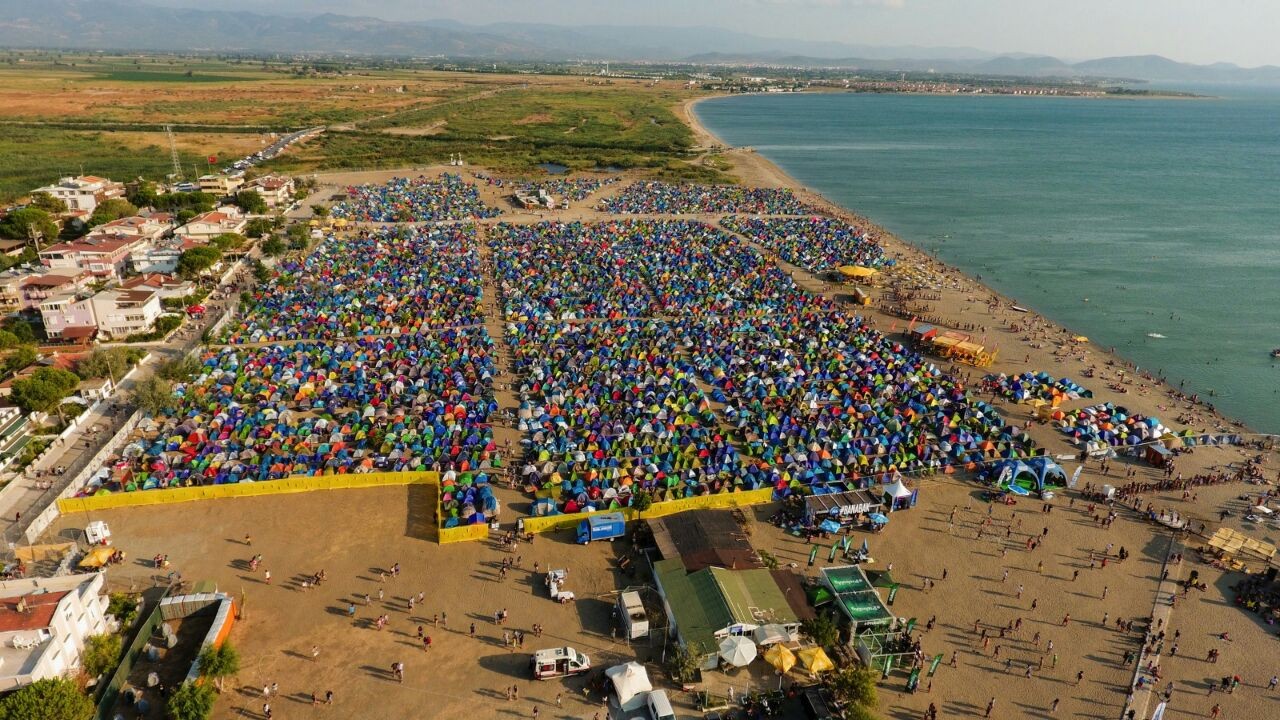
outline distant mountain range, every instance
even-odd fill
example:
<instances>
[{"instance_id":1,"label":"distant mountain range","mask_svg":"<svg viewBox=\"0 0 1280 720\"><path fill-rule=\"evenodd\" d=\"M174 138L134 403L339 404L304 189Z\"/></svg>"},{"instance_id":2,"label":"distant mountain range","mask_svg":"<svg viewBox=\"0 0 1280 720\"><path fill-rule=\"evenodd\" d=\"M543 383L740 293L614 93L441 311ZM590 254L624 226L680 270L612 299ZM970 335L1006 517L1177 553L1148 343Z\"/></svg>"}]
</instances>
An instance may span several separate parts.
<instances>
[{"instance_id":1,"label":"distant mountain range","mask_svg":"<svg viewBox=\"0 0 1280 720\"><path fill-rule=\"evenodd\" d=\"M1194 65L1152 55L1106 58L1070 63L1051 57L1018 53L999 55L965 47L868 46L836 42L770 38L709 27L612 26L569 26L529 23L496 23L479 26L450 21L404 22L330 14L296 17L229 11L163 7L121 0L8 0L0 14L0 46L116 50L307 53L418 57L437 56L494 60L558 61L570 60L657 61L843 68L867 71L920 71L1028 77L1123 79L1172 83L1231 83L1280 84L1280 67L1242 68L1232 64Z\"/></svg>"}]
</instances>

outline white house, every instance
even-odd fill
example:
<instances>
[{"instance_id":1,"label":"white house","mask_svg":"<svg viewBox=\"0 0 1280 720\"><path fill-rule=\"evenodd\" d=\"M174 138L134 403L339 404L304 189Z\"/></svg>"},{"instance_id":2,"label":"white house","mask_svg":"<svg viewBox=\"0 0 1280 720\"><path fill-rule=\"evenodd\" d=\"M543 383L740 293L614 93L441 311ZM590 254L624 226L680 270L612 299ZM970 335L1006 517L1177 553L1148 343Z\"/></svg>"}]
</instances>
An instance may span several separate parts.
<instances>
[{"instance_id":1,"label":"white house","mask_svg":"<svg viewBox=\"0 0 1280 720\"><path fill-rule=\"evenodd\" d=\"M293 179L287 176L267 175L251 181L245 185L243 189L256 191L262 196L268 207L275 208L285 207L291 204L295 189Z\"/></svg>"},{"instance_id":2,"label":"white house","mask_svg":"<svg viewBox=\"0 0 1280 720\"><path fill-rule=\"evenodd\" d=\"M99 333L108 338L121 338L134 333L149 331L163 310L159 292L151 289L109 289L94 295L90 300Z\"/></svg>"},{"instance_id":3,"label":"white house","mask_svg":"<svg viewBox=\"0 0 1280 720\"><path fill-rule=\"evenodd\" d=\"M0 582L0 690L17 689L43 679L69 676L80 667L86 638L107 632L108 597L103 593L105 573L97 573L45 578L33 578Z\"/></svg>"},{"instance_id":4,"label":"white house","mask_svg":"<svg viewBox=\"0 0 1280 720\"><path fill-rule=\"evenodd\" d=\"M176 236L208 239L226 233L243 233L248 223L247 218L237 208L229 207L224 207L219 209L195 216L187 223L175 229L174 233Z\"/></svg>"},{"instance_id":5,"label":"white house","mask_svg":"<svg viewBox=\"0 0 1280 720\"><path fill-rule=\"evenodd\" d=\"M101 203L109 199L121 197L125 194L123 185L104 178L94 176L63 177L56 184L35 189L33 193L43 192L63 201L69 210L91 212Z\"/></svg>"}]
</instances>

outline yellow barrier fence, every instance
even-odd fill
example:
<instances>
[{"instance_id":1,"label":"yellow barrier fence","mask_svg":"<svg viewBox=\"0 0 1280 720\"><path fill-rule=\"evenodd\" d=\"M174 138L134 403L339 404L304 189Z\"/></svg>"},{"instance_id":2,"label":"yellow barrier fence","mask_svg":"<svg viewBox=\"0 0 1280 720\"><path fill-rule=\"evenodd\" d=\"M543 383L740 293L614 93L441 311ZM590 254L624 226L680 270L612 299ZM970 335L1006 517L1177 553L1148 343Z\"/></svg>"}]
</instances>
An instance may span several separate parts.
<instances>
[{"instance_id":1,"label":"yellow barrier fence","mask_svg":"<svg viewBox=\"0 0 1280 720\"><path fill-rule=\"evenodd\" d=\"M773 495L773 488L764 488L751 491L705 495L664 502L655 503L642 513L637 513L633 508L625 508L615 511L605 510L588 513L578 513L524 518L524 531L532 533L537 533L576 528L579 522L592 516L607 512L621 512L628 522L643 518L654 518L697 509L710 509L748 506L770 502Z\"/></svg>"},{"instance_id":2,"label":"yellow barrier fence","mask_svg":"<svg viewBox=\"0 0 1280 720\"><path fill-rule=\"evenodd\" d=\"M321 490L349 489L416 484L420 483L437 485L440 479L437 472L381 472L372 473L319 476L297 476L279 480L194 487L187 487L104 494L85 497L58 499L58 507L61 514L118 508L177 503L201 500L309 492Z\"/></svg>"},{"instance_id":3,"label":"yellow barrier fence","mask_svg":"<svg viewBox=\"0 0 1280 720\"><path fill-rule=\"evenodd\" d=\"M450 528L441 528L438 533L438 542L443 545L452 543L484 540L489 537L489 531L488 524L471 524Z\"/></svg>"}]
</instances>

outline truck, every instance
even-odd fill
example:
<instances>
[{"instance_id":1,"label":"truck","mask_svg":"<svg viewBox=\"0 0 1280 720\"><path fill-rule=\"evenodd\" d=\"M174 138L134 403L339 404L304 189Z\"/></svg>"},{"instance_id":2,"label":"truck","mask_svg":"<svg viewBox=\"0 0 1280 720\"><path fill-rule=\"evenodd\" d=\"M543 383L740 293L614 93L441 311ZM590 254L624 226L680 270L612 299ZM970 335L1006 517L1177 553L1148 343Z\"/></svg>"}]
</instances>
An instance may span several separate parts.
<instances>
[{"instance_id":1,"label":"truck","mask_svg":"<svg viewBox=\"0 0 1280 720\"><path fill-rule=\"evenodd\" d=\"M556 648L538 650L530 657L530 666L533 679L540 680L581 674L591 670L590 658L571 647L560 647Z\"/></svg>"},{"instance_id":2,"label":"truck","mask_svg":"<svg viewBox=\"0 0 1280 720\"><path fill-rule=\"evenodd\" d=\"M649 624L643 603L639 593L634 591L620 593L617 602L617 611L623 637L629 641L646 637L649 633Z\"/></svg>"},{"instance_id":3,"label":"truck","mask_svg":"<svg viewBox=\"0 0 1280 720\"><path fill-rule=\"evenodd\" d=\"M611 512L591 516L579 523L577 530L577 543L584 544L599 540L612 540L625 536L626 528L626 522L624 516L617 512Z\"/></svg>"}]
</instances>

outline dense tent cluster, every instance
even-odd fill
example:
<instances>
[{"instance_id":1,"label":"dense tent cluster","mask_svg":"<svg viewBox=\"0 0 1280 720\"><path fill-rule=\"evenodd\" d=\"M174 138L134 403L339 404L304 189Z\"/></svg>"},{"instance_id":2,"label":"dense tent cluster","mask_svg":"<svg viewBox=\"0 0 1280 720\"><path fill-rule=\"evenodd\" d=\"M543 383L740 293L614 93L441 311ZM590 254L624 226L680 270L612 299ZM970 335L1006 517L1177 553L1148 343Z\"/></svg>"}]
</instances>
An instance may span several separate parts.
<instances>
[{"instance_id":1,"label":"dense tent cluster","mask_svg":"<svg viewBox=\"0 0 1280 720\"><path fill-rule=\"evenodd\" d=\"M787 262L814 272L824 272L843 266L857 266L879 268L893 265L895 261L886 257L882 245L864 230L839 220L823 217L785 218L766 218L732 216L721 219L721 225L775 252Z\"/></svg>"},{"instance_id":2,"label":"dense tent cluster","mask_svg":"<svg viewBox=\"0 0 1280 720\"><path fill-rule=\"evenodd\" d=\"M259 286L252 295L250 311L227 329L226 340L231 343L302 339L320 339L415 332L433 328L481 324L478 246L474 226L452 226L383 228L327 238L306 259L281 261L272 280Z\"/></svg>"},{"instance_id":3,"label":"dense tent cluster","mask_svg":"<svg viewBox=\"0 0 1280 720\"><path fill-rule=\"evenodd\" d=\"M639 181L630 185L615 196L602 200L599 209L617 214L673 214L728 213L791 215L808 215L814 212L813 208L800 201L789 188L753 188L738 186L675 184L653 181Z\"/></svg>"},{"instance_id":4,"label":"dense tent cluster","mask_svg":"<svg viewBox=\"0 0 1280 720\"><path fill-rule=\"evenodd\" d=\"M784 494L810 486L865 487L901 473L941 470L1025 453L1025 435L1010 433L992 407L968 396L963 385L910 350L795 285L786 274L736 238L698 222L639 220L595 225L553 224L507 229L492 235L508 321L507 332L521 380L518 417L527 453L521 476L539 497L535 507L544 512L626 505L639 487L665 498L768 486ZM647 319L632 315L648 308L656 315ZM706 393L724 408L715 412Z\"/></svg>"},{"instance_id":5,"label":"dense tent cluster","mask_svg":"<svg viewBox=\"0 0 1280 720\"><path fill-rule=\"evenodd\" d=\"M1037 373L1025 372L1017 375L997 374L988 374L982 379L981 391L992 393L1008 400L1019 401L1028 401L1041 400L1056 406L1066 399L1093 398L1093 392L1066 378L1056 379L1044 371Z\"/></svg>"},{"instance_id":6,"label":"dense tent cluster","mask_svg":"<svg viewBox=\"0 0 1280 720\"><path fill-rule=\"evenodd\" d=\"M500 214L499 210L484 204L475 185L464 181L457 175L447 173L436 179L420 176L416 179L394 178L386 184L364 185L346 188L347 199L331 208L332 217L359 222L423 222L495 217Z\"/></svg>"},{"instance_id":7,"label":"dense tent cluster","mask_svg":"<svg viewBox=\"0 0 1280 720\"><path fill-rule=\"evenodd\" d=\"M531 225L498 224L488 230L500 290L505 302L506 320L536 319L540 320L650 316L655 306L647 287L643 269L614 253L614 236L599 226L554 222Z\"/></svg>"},{"instance_id":8,"label":"dense tent cluster","mask_svg":"<svg viewBox=\"0 0 1280 720\"><path fill-rule=\"evenodd\" d=\"M482 328L421 335L263 345L255 348L227 347L205 351L199 375L174 387L175 407L161 416L148 419L104 485L93 489L126 490L270 480L289 476L451 468L460 472L483 473L496 458L488 417L496 408L490 386L494 372L491 340Z\"/></svg>"}]
</instances>

